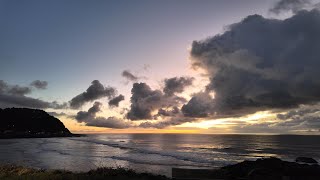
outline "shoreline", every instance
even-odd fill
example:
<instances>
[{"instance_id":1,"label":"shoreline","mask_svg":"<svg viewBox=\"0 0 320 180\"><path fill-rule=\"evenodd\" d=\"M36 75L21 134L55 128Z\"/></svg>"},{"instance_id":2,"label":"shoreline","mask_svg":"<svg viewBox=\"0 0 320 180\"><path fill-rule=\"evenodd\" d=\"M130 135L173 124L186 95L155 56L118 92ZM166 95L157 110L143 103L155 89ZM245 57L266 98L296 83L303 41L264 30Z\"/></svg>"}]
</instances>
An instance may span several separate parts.
<instances>
[{"instance_id":1,"label":"shoreline","mask_svg":"<svg viewBox=\"0 0 320 180\"><path fill-rule=\"evenodd\" d=\"M272 157L270 158L262 158L255 161L245 161L231 165L225 166L220 168L198 169L172 168L172 177L165 177L167 176L148 173L140 173L133 170L119 167L115 168L110 168L102 167L84 172L75 172L64 170L38 169L13 165L0 165L0 179L98 179L111 178L116 180L129 179L143 180L147 179L164 180L174 179L178 180L189 179L199 179L197 180L206 179L206 180L213 179L258 180L284 180L282 179L291 180L316 180L320 179L320 167L318 163L309 164L307 163L288 162L277 158Z\"/></svg>"},{"instance_id":2,"label":"shoreline","mask_svg":"<svg viewBox=\"0 0 320 180\"><path fill-rule=\"evenodd\" d=\"M0 139L12 139L31 138L45 138L64 137L83 137L93 135L97 135L122 134L142 135L146 134L155 135L187 135L191 133L89 133L85 134L71 133L72 134L64 133L63 134L57 133L38 134L18 133L14 133L6 134L0 133ZM199 136L203 135L232 136L280 136L320 136L320 134L191 134L194 135L199 135Z\"/></svg>"},{"instance_id":3,"label":"shoreline","mask_svg":"<svg viewBox=\"0 0 320 180\"><path fill-rule=\"evenodd\" d=\"M71 137L84 137L88 135L84 134L7 134L5 135L1 134L0 137L0 139L21 139L38 138L48 138Z\"/></svg>"}]
</instances>

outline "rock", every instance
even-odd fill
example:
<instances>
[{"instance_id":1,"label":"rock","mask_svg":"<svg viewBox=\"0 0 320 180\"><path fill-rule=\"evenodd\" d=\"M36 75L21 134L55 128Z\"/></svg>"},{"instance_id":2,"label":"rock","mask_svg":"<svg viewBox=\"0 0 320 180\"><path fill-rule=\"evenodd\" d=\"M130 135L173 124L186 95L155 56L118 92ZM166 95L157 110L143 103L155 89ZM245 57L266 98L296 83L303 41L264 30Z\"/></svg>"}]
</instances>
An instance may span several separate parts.
<instances>
[{"instance_id":1,"label":"rock","mask_svg":"<svg viewBox=\"0 0 320 180\"><path fill-rule=\"evenodd\" d=\"M271 169L263 168L256 168L249 172L248 177L249 180L275 180L279 179L279 180L283 177L277 174L274 174Z\"/></svg>"},{"instance_id":2,"label":"rock","mask_svg":"<svg viewBox=\"0 0 320 180\"><path fill-rule=\"evenodd\" d=\"M266 180L281 180L285 179L304 180L308 179L309 180L319 180L320 174L320 166L317 164L308 165L310 164L300 164L295 162L291 162L283 161L277 158L262 158L255 161L246 161L236 164L223 167L221 169L217 170L215 174L223 174L223 178L220 179L233 179Z\"/></svg>"},{"instance_id":3,"label":"rock","mask_svg":"<svg viewBox=\"0 0 320 180\"><path fill-rule=\"evenodd\" d=\"M297 157L295 161L295 162L302 163L317 164L318 162L312 158L308 157Z\"/></svg>"}]
</instances>

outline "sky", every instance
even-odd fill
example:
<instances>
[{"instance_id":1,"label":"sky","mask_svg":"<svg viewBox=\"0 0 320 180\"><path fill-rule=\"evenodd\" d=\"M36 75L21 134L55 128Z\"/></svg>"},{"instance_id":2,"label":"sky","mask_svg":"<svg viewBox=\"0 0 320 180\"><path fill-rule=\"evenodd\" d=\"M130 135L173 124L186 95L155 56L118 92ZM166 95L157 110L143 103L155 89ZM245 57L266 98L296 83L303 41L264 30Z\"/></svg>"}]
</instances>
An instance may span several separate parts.
<instances>
[{"instance_id":1,"label":"sky","mask_svg":"<svg viewBox=\"0 0 320 180\"><path fill-rule=\"evenodd\" d=\"M72 132L83 133L144 133L275 133L285 134L289 133L318 134L320 130L319 114L320 88L319 73L317 69L320 65L319 56L320 40L317 33L320 28L319 2L315 0L226 0L143 1L139 1L39 0L22 1L14 0L0 0L0 108L15 107L24 107L42 109L59 118Z\"/></svg>"}]
</instances>

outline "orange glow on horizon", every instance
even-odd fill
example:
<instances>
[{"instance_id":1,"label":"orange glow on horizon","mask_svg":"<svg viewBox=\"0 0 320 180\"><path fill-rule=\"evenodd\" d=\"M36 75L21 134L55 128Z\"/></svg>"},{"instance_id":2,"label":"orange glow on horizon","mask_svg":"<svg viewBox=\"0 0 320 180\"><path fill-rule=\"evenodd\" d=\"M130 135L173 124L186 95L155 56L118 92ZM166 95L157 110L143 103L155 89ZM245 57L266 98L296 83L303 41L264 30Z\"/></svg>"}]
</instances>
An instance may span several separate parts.
<instances>
[{"instance_id":1,"label":"orange glow on horizon","mask_svg":"<svg viewBox=\"0 0 320 180\"><path fill-rule=\"evenodd\" d=\"M71 132L81 134L93 134L116 133L166 133L189 134L224 134L234 133L233 128L237 122L242 122L248 124L252 124L264 122L269 122L275 118L275 114L268 111L262 111L250 115L238 118L228 118L212 120L204 120L196 122L189 122L179 125L162 129L150 128L151 129L139 128L117 129L99 127L95 127L87 126L72 119L66 117L62 117L61 120L64 124Z\"/></svg>"}]
</instances>

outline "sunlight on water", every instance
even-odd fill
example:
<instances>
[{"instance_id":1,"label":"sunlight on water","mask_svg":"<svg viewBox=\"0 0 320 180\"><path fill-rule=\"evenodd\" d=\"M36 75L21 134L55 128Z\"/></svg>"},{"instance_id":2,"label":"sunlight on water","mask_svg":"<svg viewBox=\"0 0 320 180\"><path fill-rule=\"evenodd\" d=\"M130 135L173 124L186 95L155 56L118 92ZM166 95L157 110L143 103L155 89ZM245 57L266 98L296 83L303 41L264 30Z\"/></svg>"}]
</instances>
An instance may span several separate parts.
<instances>
[{"instance_id":1,"label":"sunlight on water","mask_svg":"<svg viewBox=\"0 0 320 180\"><path fill-rule=\"evenodd\" d=\"M8 139L0 140L0 161L4 163L10 163L29 166L38 168L61 169L65 169L75 171L85 171L99 167L124 167L133 169L140 172L149 172L171 176L171 167L196 168L215 168L249 159L254 159L262 157L270 157L275 156L287 160L293 160L299 156L309 156L319 160L320 158L320 136L268 136L246 135L193 135L171 134L113 134L111 135L90 135L86 137L72 138L24 139Z\"/></svg>"}]
</instances>

